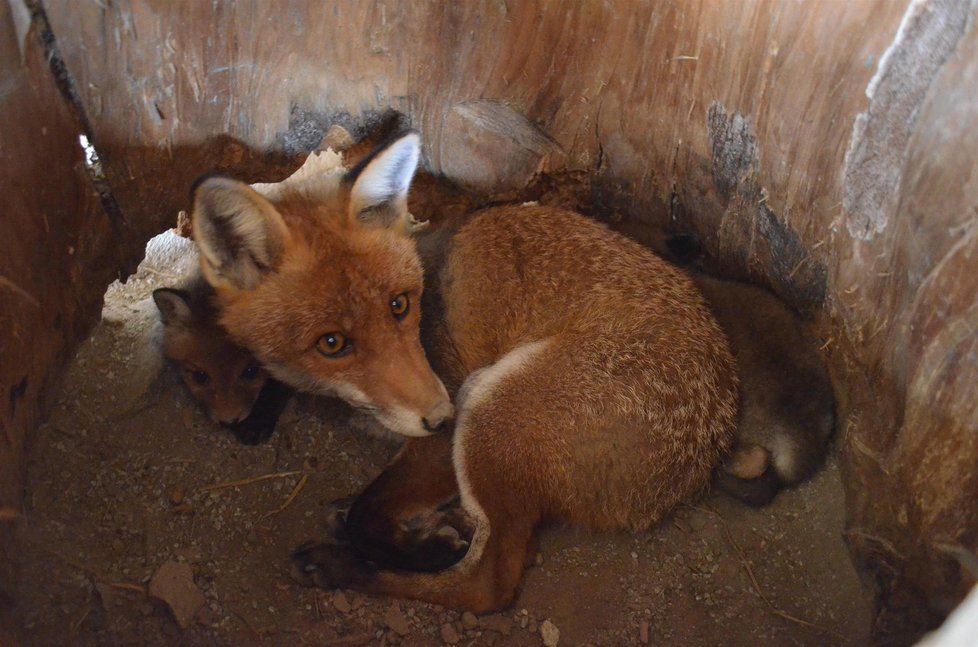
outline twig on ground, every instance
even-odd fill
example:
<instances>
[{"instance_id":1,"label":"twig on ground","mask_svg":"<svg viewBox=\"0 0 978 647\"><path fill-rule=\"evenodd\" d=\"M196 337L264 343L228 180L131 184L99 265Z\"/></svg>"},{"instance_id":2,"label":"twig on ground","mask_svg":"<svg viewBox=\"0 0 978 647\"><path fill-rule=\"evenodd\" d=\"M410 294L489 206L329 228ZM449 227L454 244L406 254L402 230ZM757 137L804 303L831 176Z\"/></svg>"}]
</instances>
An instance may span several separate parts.
<instances>
[{"instance_id":1,"label":"twig on ground","mask_svg":"<svg viewBox=\"0 0 978 647\"><path fill-rule=\"evenodd\" d=\"M233 609L229 609L231 613L241 621L256 637L260 639L264 636L249 622L245 616L239 613Z\"/></svg>"},{"instance_id":2,"label":"twig on ground","mask_svg":"<svg viewBox=\"0 0 978 647\"><path fill-rule=\"evenodd\" d=\"M765 604L772 614L799 625L811 628L833 636L845 643L849 644L849 639L836 631L810 622L787 613L775 606L763 592L757 579L743 551L734 539L727 523L722 515L711 509L693 505L689 505L688 507L717 517L720 521L723 532L726 539L736 552L758 596Z\"/></svg>"},{"instance_id":3,"label":"twig on ground","mask_svg":"<svg viewBox=\"0 0 978 647\"><path fill-rule=\"evenodd\" d=\"M108 586L112 587L112 588L130 591L146 595L148 592L147 588L136 584L127 583L123 582L117 582L113 583L108 583Z\"/></svg>"},{"instance_id":4,"label":"twig on ground","mask_svg":"<svg viewBox=\"0 0 978 647\"><path fill-rule=\"evenodd\" d=\"M263 515L261 518L263 520L279 513L286 509L295 499L305 486L309 478L309 474L305 473L299 481L286 500L280 507Z\"/></svg>"},{"instance_id":5,"label":"twig on ground","mask_svg":"<svg viewBox=\"0 0 978 647\"><path fill-rule=\"evenodd\" d=\"M365 633L350 635L341 637L334 640L323 643L324 647L350 647L365 644L374 638L374 633Z\"/></svg>"},{"instance_id":6,"label":"twig on ground","mask_svg":"<svg viewBox=\"0 0 978 647\"><path fill-rule=\"evenodd\" d=\"M197 490L198 493L248 485L267 480L280 478L284 478L305 473L302 470L267 474L249 478L223 482L203 487Z\"/></svg>"}]
</instances>

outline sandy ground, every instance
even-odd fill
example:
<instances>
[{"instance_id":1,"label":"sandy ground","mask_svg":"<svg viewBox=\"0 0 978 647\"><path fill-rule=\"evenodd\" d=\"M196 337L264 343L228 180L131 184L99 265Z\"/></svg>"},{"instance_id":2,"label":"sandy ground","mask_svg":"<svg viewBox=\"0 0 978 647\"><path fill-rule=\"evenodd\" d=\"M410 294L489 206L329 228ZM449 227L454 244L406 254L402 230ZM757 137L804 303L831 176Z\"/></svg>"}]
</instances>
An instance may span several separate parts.
<instances>
[{"instance_id":1,"label":"sandy ground","mask_svg":"<svg viewBox=\"0 0 978 647\"><path fill-rule=\"evenodd\" d=\"M147 333L155 312L145 300L154 288L173 284L170 268L145 266L127 284L110 287L101 324L70 365L50 420L33 435L29 449L25 523L21 524L20 624L27 645L539 645L559 632L559 645L829 645L866 643L871 610L841 540L845 502L834 459L808 484L783 494L770 506L756 511L719 496L707 496L679 509L659 527L641 534L595 534L572 528L549 528L543 533L536 565L529 569L515 606L507 612L480 617L421 603L301 588L288 579L289 549L319 533L325 503L358 490L379 472L397 447L364 432L365 424L340 403L301 397L290 404L268 444L243 447L199 412L171 370L158 375ZM202 594L204 605L182 628L166 603L146 593L159 568L171 569L183 563L188 590L175 596L187 602Z\"/></svg>"}]
</instances>

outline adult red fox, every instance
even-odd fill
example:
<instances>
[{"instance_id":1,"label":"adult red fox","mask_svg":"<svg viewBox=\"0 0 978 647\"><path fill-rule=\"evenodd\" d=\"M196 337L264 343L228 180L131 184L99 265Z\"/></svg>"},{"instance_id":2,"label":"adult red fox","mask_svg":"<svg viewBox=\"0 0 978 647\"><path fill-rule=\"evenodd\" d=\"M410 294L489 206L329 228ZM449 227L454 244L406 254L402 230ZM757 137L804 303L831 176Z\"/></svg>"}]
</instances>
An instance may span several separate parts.
<instances>
[{"instance_id":1,"label":"adult red fox","mask_svg":"<svg viewBox=\"0 0 978 647\"><path fill-rule=\"evenodd\" d=\"M218 324L213 289L198 276L180 288L161 288L153 291L153 298L158 308L163 326L162 343L164 356L177 367L184 382L193 397L212 420L228 428L243 444L255 444L268 439L289 395L286 387L269 378L252 354L231 341Z\"/></svg>"},{"instance_id":2,"label":"adult red fox","mask_svg":"<svg viewBox=\"0 0 978 647\"><path fill-rule=\"evenodd\" d=\"M540 521L559 520L599 528L646 528L708 484L714 467L730 447L737 415L738 381L728 342L690 278L645 248L576 213L532 205L499 207L479 211L454 231L442 230L414 245L406 198L420 153L419 135L411 132L378 149L347 174L317 175L315 154L294 176L278 184L249 186L227 178L209 177L195 187L193 223L204 275L216 290L222 325L278 378L304 390L333 394L372 412L392 430L414 438L360 498L370 524L435 509L457 493L472 528L465 557L437 573L379 570L356 545L333 539L301 547L293 557L295 572L303 582L427 600L480 612L510 605L521 578L525 556ZM425 256L426 286L418 247L431 252Z\"/></svg>"}]
</instances>

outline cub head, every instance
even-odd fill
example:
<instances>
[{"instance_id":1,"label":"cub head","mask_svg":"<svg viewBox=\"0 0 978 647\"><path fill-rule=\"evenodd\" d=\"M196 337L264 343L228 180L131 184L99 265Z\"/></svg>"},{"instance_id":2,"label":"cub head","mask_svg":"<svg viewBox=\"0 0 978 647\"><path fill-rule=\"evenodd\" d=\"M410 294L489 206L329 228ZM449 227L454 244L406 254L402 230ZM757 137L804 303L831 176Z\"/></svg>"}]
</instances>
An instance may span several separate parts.
<instances>
[{"instance_id":1,"label":"cub head","mask_svg":"<svg viewBox=\"0 0 978 647\"><path fill-rule=\"evenodd\" d=\"M454 414L446 390L429 365L418 338L423 277L421 264L409 233L410 221L406 196L419 159L420 145L417 133L408 133L379 148L348 173L317 174L315 154L290 178L275 185L249 185L217 176L200 181L194 192L193 233L201 252L202 273L217 292L222 324L236 341L253 352L278 379L302 390L338 396L355 406L368 410L393 431L410 436L423 436L446 427Z\"/></svg>"},{"instance_id":2,"label":"cub head","mask_svg":"<svg viewBox=\"0 0 978 647\"><path fill-rule=\"evenodd\" d=\"M213 421L223 425L229 425L242 421L248 417L268 377L252 354L231 341L225 332L218 327L213 306L200 296L184 290L162 288L154 291L153 296L163 324L163 346L165 356L179 368L181 376L191 394Z\"/></svg>"}]
</instances>

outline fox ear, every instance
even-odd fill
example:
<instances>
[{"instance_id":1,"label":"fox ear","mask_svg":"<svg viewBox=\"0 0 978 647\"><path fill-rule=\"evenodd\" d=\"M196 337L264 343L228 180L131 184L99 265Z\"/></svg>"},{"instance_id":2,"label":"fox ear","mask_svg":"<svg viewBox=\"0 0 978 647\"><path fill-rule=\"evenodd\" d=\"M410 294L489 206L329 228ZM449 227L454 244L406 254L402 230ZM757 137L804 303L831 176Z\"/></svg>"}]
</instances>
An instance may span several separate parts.
<instances>
[{"instance_id":1,"label":"fox ear","mask_svg":"<svg viewBox=\"0 0 978 647\"><path fill-rule=\"evenodd\" d=\"M200 249L203 274L213 287L230 287L241 290L251 290L261 282L264 273L278 267L289 232L284 221L270 202L244 183L226 177L208 177L195 186L192 222L194 239Z\"/></svg>"},{"instance_id":2,"label":"fox ear","mask_svg":"<svg viewBox=\"0 0 978 647\"><path fill-rule=\"evenodd\" d=\"M409 223L409 215L407 205L407 194L420 157L420 136L412 131L397 138L374 151L346 175L346 180L353 183L350 194L349 215L351 219L366 225L396 228L400 231L406 231Z\"/></svg>"},{"instance_id":3,"label":"fox ear","mask_svg":"<svg viewBox=\"0 0 978 647\"><path fill-rule=\"evenodd\" d=\"M175 325L179 326L188 324L192 317L192 313L189 302L189 296L185 291L169 288L160 288L153 291L152 296L159 310L162 323L166 326Z\"/></svg>"}]
</instances>

